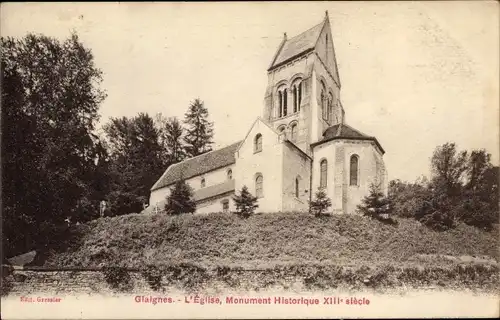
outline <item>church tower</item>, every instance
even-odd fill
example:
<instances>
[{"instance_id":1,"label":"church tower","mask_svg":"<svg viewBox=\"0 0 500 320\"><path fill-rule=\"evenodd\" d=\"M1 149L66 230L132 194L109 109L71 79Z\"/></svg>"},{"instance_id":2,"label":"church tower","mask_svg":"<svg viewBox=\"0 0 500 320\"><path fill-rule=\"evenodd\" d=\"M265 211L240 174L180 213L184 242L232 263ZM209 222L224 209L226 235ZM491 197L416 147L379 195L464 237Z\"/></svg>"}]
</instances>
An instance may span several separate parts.
<instances>
[{"instance_id":1,"label":"church tower","mask_svg":"<svg viewBox=\"0 0 500 320\"><path fill-rule=\"evenodd\" d=\"M340 98L340 82L328 14L327 10L325 16L321 23L289 39L285 33L268 69L268 83L265 95L263 118L285 137L294 143L306 153L312 154L311 145L321 139L326 129L334 125L344 123L344 111Z\"/></svg>"}]
</instances>

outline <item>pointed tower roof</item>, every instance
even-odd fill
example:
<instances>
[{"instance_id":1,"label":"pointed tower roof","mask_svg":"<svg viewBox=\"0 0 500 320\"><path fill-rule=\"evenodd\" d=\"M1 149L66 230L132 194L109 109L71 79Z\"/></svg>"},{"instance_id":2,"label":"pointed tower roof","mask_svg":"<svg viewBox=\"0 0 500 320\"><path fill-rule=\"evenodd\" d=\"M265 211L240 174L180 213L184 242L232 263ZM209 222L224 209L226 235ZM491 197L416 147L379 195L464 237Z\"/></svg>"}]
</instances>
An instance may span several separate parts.
<instances>
[{"instance_id":1,"label":"pointed tower roof","mask_svg":"<svg viewBox=\"0 0 500 320\"><path fill-rule=\"evenodd\" d=\"M267 71L268 72L285 64L299 57L317 49L321 35L324 34L330 35L327 39L327 50L331 50L332 54L322 58L330 60L328 61L321 61L328 66L327 70L340 88L340 80L333 41L331 34L328 11L325 11L325 16L322 22L299 34L288 39L285 32L283 39L278 48L273 58Z\"/></svg>"},{"instance_id":2,"label":"pointed tower roof","mask_svg":"<svg viewBox=\"0 0 500 320\"><path fill-rule=\"evenodd\" d=\"M269 71L294 59L301 55L312 51L315 47L318 39L324 26L328 20L327 16L320 24L316 25L300 34L288 39L287 38L285 33L284 39L280 45L268 70Z\"/></svg>"}]
</instances>

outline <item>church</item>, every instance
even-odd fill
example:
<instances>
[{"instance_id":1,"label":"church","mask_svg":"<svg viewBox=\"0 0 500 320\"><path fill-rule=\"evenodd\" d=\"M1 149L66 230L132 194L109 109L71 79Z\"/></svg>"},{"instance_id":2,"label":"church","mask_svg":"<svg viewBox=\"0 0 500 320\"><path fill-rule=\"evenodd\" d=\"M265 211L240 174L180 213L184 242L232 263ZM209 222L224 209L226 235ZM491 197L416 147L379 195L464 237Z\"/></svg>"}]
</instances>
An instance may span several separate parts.
<instances>
[{"instance_id":1,"label":"church","mask_svg":"<svg viewBox=\"0 0 500 320\"><path fill-rule=\"evenodd\" d=\"M166 199L176 181L183 179L192 187L197 205L196 213L231 212L236 210L232 196L246 186L252 194L258 198L258 212L297 211L306 211L317 190L323 188L332 203L329 212L334 213L354 213L362 198L369 193L370 184L376 184L387 194L387 176L383 158L385 151L375 137L364 134L346 123L345 111L340 98L341 84L336 59L329 18L327 13L321 23L289 39L285 33L267 69L268 83L265 93L262 116L255 120L244 137L230 145L183 161L169 167L151 188L150 205L146 211L152 212L164 209Z\"/></svg>"}]
</instances>

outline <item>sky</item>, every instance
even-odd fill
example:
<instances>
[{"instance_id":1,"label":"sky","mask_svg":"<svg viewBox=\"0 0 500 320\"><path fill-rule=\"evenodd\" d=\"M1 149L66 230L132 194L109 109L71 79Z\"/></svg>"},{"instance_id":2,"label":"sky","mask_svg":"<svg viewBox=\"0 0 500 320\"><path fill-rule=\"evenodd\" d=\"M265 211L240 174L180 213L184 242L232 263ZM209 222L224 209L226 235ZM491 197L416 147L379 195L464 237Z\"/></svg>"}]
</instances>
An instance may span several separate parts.
<instances>
[{"instance_id":1,"label":"sky","mask_svg":"<svg viewBox=\"0 0 500 320\"><path fill-rule=\"evenodd\" d=\"M493 1L413 2L353 2L162 3L3 3L1 9L0 32L2 36L22 37L29 32L39 33L63 40L76 30L82 42L94 53L96 66L104 72L102 87L108 94L100 109L102 125L111 117L133 116L140 112L182 117L191 101L197 98L203 100L215 125L215 147L224 146L243 138L256 118L262 114L264 94L267 84L267 69L285 31L289 38L321 22L328 10L341 82L341 98L346 114L346 123L366 134L376 136L386 151L384 157L390 179L413 180L422 175L429 175L429 161L435 147L446 142L455 142L460 150L484 148L492 154L492 163L499 165L499 4Z\"/></svg>"}]
</instances>

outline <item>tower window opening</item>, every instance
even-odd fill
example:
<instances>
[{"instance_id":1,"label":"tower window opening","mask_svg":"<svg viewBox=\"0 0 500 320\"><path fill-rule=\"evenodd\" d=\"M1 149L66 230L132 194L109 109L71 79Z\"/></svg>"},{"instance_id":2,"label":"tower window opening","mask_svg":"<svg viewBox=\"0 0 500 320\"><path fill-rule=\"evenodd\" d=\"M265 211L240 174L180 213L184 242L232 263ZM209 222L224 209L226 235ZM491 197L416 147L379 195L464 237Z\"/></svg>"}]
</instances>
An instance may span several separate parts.
<instances>
[{"instance_id":1,"label":"tower window opening","mask_svg":"<svg viewBox=\"0 0 500 320\"><path fill-rule=\"evenodd\" d=\"M287 116L287 89L284 89L283 92L283 116Z\"/></svg>"}]
</instances>

